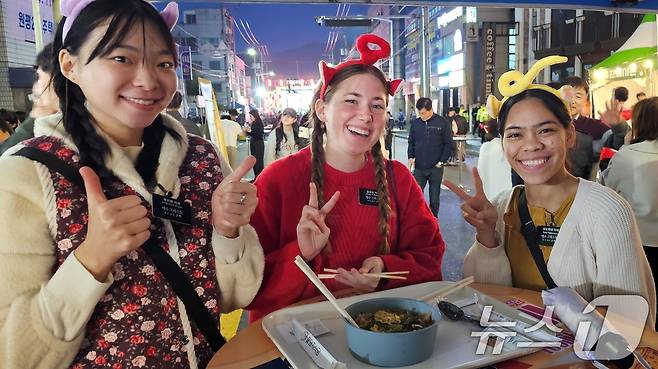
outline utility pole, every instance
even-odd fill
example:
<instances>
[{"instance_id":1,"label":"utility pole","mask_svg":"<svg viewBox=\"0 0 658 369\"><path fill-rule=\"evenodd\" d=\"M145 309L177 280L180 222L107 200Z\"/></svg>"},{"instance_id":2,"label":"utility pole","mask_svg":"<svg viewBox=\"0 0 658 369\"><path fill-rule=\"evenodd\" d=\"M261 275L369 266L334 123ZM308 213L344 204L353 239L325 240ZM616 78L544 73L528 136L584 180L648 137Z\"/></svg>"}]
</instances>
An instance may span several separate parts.
<instances>
[{"instance_id":1,"label":"utility pole","mask_svg":"<svg viewBox=\"0 0 658 369\"><path fill-rule=\"evenodd\" d=\"M420 54L421 68L421 91L422 97L426 97L431 98L430 82L429 47L429 42L427 33L429 20L428 8L425 6L421 6L421 30L420 28L421 35Z\"/></svg>"}]
</instances>

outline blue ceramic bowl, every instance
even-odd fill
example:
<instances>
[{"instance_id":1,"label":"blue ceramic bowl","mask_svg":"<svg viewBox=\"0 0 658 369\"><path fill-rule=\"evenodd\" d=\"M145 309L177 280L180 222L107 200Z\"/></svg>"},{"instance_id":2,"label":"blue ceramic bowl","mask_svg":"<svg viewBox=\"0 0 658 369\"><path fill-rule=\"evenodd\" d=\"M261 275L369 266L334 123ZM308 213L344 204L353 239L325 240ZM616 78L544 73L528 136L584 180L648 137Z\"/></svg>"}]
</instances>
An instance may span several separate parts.
<instances>
[{"instance_id":1,"label":"blue ceramic bowl","mask_svg":"<svg viewBox=\"0 0 658 369\"><path fill-rule=\"evenodd\" d=\"M360 301L349 306L345 309L352 317L356 317L359 313L376 311L382 309L415 311L420 313L431 312L433 324L425 328L416 331L393 333L375 332L355 327L345 320L344 321L348 346L352 355L361 361L371 365L386 367L396 367L412 365L427 359L432 355L437 331L437 324L440 319L440 313L429 304L416 300L404 298L391 297L389 298L379 298Z\"/></svg>"}]
</instances>

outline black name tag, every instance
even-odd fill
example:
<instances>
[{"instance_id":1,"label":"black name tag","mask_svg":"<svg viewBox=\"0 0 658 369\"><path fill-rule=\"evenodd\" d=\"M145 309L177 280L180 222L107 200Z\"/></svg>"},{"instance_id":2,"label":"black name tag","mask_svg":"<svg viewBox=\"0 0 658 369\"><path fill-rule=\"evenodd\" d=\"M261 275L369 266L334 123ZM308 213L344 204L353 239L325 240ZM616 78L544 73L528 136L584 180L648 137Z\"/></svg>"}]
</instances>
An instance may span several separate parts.
<instances>
[{"instance_id":1,"label":"black name tag","mask_svg":"<svg viewBox=\"0 0 658 369\"><path fill-rule=\"evenodd\" d=\"M537 226L537 233L539 236L539 244L546 246L554 246L557 237L560 229L560 227L550 226Z\"/></svg>"},{"instance_id":2,"label":"black name tag","mask_svg":"<svg viewBox=\"0 0 658 369\"><path fill-rule=\"evenodd\" d=\"M379 205L378 200L378 194L376 190L372 189L360 188L359 191L359 198L360 204L364 205L377 206Z\"/></svg>"},{"instance_id":3,"label":"black name tag","mask_svg":"<svg viewBox=\"0 0 658 369\"><path fill-rule=\"evenodd\" d=\"M186 202L168 197L163 196L156 194L152 194L153 202L153 215L159 218L185 224L191 224L192 216L191 206Z\"/></svg>"}]
</instances>

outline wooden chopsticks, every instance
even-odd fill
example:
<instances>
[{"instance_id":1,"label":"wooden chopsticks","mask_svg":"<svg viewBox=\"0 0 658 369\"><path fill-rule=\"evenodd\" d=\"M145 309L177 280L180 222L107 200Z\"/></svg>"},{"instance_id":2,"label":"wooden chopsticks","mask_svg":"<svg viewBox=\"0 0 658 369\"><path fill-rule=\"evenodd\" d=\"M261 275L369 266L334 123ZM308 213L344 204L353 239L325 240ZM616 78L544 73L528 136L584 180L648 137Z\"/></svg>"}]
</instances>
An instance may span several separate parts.
<instances>
[{"instance_id":1,"label":"wooden chopsticks","mask_svg":"<svg viewBox=\"0 0 658 369\"><path fill-rule=\"evenodd\" d=\"M425 301L435 298L440 297L444 297L461 289L465 287L474 282L474 278L472 275L450 285L433 292L422 297L418 298L418 300Z\"/></svg>"},{"instance_id":2,"label":"wooden chopsticks","mask_svg":"<svg viewBox=\"0 0 658 369\"><path fill-rule=\"evenodd\" d=\"M362 275L369 277L381 278L406 280L407 278L405 275L409 274L409 271L395 271L393 272L371 273L363 273ZM318 279L333 279L339 273L337 269L325 268L324 269L325 274L318 274ZM333 274L326 274L331 273Z\"/></svg>"}]
</instances>

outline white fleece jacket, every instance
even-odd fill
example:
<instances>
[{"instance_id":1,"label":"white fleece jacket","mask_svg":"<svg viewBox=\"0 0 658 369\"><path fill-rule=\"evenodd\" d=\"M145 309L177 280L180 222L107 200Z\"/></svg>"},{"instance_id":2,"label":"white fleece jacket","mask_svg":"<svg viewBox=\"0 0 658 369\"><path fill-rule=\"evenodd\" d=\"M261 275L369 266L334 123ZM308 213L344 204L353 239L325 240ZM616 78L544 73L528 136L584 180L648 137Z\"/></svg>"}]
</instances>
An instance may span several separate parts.
<instances>
[{"instance_id":1,"label":"white fleece jacket","mask_svg":"<svg viewBox=\"0 0 658 369\"><path fill-rule=\"evenodd\" d=\"M19 145L6 152L0 159L0 171L5 174L0 179L0 278L0 361L2 368L66 368L77 353L82 341L86 324L100 299L113 282L111 274L104 283L99 282L80 264L72 253L53 275L52 269L56 262L54 253L55 209L52 180L47 168L28 159L10 155L23 146ZM217 276L221 292L220 305L223 311L230 311L250 303L260 287L264 266L264 255L254 229L250 225L240 228L240 237L230 240L213 231L212 245L216 258ZM165 116L165 124L183 136L182 145L166 134L162 147L159 166L156 175L158 183L173 191L173 196L177 197L180 190L178 170L186 155L188 143L184 128L177 122ZM105 164L122 180L150 202L152 198L125 151L100 131L108 142L112 151ZM60 122L61 115L57 114L37 120L34 136L48 135L62 139L71 148L76 148ZM230 174L230 167L219 154L224 175ZM170 252L177 252L179 246L170 243ZM188 320L186 314L181 314L181 320ZM189 327L189 322L183 322L185 326Z\"/></svg>"},{"instance_id":2,"label":"white fleece jacket","mask_svg":"<svg viewBox=\"0 0 658 369\"><path fill-rule=\"evenodd\" d=\"M630 205L620 196L613 191L599 184L581 179L571 208L563 223L551 253L547 266L550 275L558 286L572 288L588 301L602 295L640 295L646 299L650 307L649 326L654 327L656 312L656 292L649 264L643 251L637 224ZM469 250L464 260L464 276L474 276L476 282L498 284L512 286L512 278L510 264L504 246L507 226L504 221L504 214L511 212L510 201L521 187L517 187L504 192L491 201L498 211L498 221L496 226L497 248L488 248L476 241ZM527 266L535 268L534 264Z\"/></svg>"}]
</instances>

